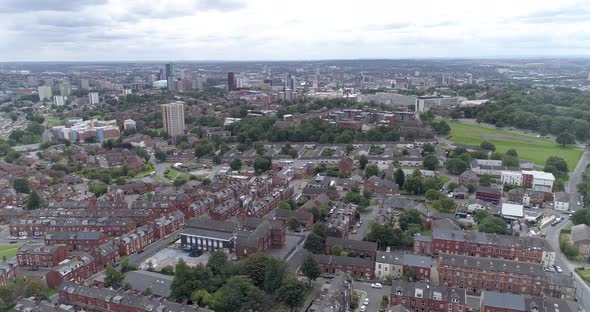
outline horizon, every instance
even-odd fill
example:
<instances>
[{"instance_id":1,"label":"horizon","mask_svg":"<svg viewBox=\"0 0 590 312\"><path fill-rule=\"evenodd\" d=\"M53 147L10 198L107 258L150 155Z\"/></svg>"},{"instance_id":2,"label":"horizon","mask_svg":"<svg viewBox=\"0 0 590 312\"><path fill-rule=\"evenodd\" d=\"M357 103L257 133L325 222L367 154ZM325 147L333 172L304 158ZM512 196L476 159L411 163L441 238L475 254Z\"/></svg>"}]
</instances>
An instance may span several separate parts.
<instances>
[{"instance_id":1,"label":"horizon","mask_svg":"<svg viewBox=\"0 0 590 312\"><path fill-rule=\"evenodd\" d=\"M486 2L460 0L442 3L434 0L428 0L418 3L396 3L388 1L370 0L362 3L302 0L292 7L269 0L164 0L155 2L147 0L120 1L114 0L82 0L74 2L58 0L49 3L30 0L5 0L0 10L0 42L4 48L0 51L0 60L7 62L53 62L76 61L100 62L116 60L120 62L170 60L187 61L308 61L378 59L481 59L581 57L590 57L590 36L581 30L590 28L590 4L578 0L552 1L521 1L499 0L490 5Z\"/></svg>"}]
</instances>

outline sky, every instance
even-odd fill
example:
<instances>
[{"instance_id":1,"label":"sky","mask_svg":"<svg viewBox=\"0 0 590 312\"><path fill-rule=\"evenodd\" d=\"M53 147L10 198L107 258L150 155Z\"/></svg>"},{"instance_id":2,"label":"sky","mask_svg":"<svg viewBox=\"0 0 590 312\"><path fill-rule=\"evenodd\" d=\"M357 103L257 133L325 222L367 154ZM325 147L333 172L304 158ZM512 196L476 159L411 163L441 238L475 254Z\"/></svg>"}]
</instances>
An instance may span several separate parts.
<instances>
[{"instance_id":1,"label":"sky","mask_svg":"<svg viewBox=\"0 0 590 312\"><path fill-rule=\"evenodd\" d=\"M451 58L567 56L590 56L590 0L361 0L299 0L295 1L273 0L0 0L0 61L140 61L147 60L170 61L195 60L271 60Z\"/></svg>"}]
</instances>

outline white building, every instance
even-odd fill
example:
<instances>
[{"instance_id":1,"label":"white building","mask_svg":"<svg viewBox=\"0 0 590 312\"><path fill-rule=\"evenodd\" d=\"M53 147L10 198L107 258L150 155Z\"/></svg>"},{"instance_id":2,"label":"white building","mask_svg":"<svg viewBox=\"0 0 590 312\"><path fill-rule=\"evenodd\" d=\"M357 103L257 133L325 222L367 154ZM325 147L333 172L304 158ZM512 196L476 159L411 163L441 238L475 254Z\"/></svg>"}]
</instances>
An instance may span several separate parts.
<instances>
[{"instance_id":1,"label":"white building","mask_svg":"<svg viewBox=\"0 0 590 312\"><path fill-rule=\"evenodd\" d=\"M528 171L522 170L523 178L523 182L524 186L529 187L536 191L548 192L552 192L554 183L555 182L555 178L552 173L545 172L539 171Z\"/></svg>"},{"instance_id":2,"label":"white building","mask_svg":"<svg viewBox=\"0 0 590 312\"><path fill-rule=\"evenodd\" d=\"M63 106L65 104L65 100L66 98L67 97L59 95L61 96L54 96L53 99L54 104L56 104L58 106Z\"/></svg>"},{"instance_id":3,"label":"white building","mask_svg":"<svg viewBox=\"0 0 590 312\"><path fill-rule=\"evenodd\" d=\"M122 95L124 96L132 94L132 90L130 89L123 89L123 91Z\"/></svg>"},{"instance_id":4,"label":"white building","mask_svg":"<svg viewBox=\"0 0 590 312\"><path fill-rule=\"evenodd\" d=\"M513 185L521 186L523 181L523 175L521 172L515 171L502 171L501 174L501 180L502 184L506 184Z\"/></svg>"},{"instance_id":5,"label":"white building","mask_svg":"<svg viewBox=\"0 0 590 312\"><path fill-rule=\"evenodd\" d=\"M39 86L38 89L38 93L40 101L44 101L45 99L50 100L52 100L52 88L49 86Z\"/></svg>"},{"instance_id":6,"label":"white building","mask_svg":"<svg viewBox=\"0 0 590 312\"><path fill-rule=\"evenodd\" d=\"M98 92L90 92L88 95L90 104L92 105L100 103L99 102L99 96Z\"/></svg>"},{"instance_id":7,"label":"white building","mask_svg":"<svg viewBox=\"0 0 590 312\"><path fill-rule=\"evenodd\" d=\"M162 111L162 115L163 127L167 134L173 137L184 134L185 126L184 111L184 107L185 103L181 101L178 101L167 104L162 104L161 107Z\"/></svg>"},{"instance_id":8,"label":"white building","mask_svg":"<svg viewBox=\"0 0 590 312\"><path fill-rule=\"evenodd\" d=\"M375 276L380 279L385 279L389 277L394 279L400 278L403 273L403 260L404 254L401 252L387 252L377 251L375 263Z\"/></svg>"},{"instance_id":9,"label":"white building","mask_svg":"<svg viewBox=\"0 0 590 312\"><path fill-rule=\"evenodd\" d=\"M88 90L89 88L89 80L87 79L81 79L80 82L80 89Z\"/></svg>"},{"instance_id":10,"label":"white building","mask_svg":"<svg viewBox=\"0 0 590 312\"><path fill-rule=\"evenodd\" d=\"M565 211L569 210L570 202L571 199L569 194L564 192L558 192L554 194L554 209L556 210Z\"/></svg>"},{"instance_id":11,"label":"white building","mask_svg":"<svg viewBox=\"0 0 590 312\"><path fill-rule=\"evenodd\" d=\"M131 129L136 129L136 122L134 120L130 119L126 119L125 121L124 119L124 130Z\"/></svg>"},{"instance_id":12,"label":"white building","mask_svg":"<svg viewBox=\"0 0 590 312\"><path fill-rule=\"evenodd\" d=\"M523 205L515 204L503 203L501 213L502 217L506 218L507 219L515 219L524 218L524 209Z\"/></svg>"}]
</instances>

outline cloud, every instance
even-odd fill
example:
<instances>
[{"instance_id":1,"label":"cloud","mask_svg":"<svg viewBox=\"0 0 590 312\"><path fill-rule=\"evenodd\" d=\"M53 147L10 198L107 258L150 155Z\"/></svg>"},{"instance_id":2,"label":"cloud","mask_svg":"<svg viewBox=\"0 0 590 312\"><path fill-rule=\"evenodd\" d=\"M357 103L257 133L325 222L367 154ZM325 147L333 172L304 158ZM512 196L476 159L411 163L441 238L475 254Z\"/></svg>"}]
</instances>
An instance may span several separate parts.
<instances>
[{"instance_id":1,"label":"cloud","mask_svg":"<svg viewBox=\"0 0 590 312\"><path fill-rule=\"evenodd\" d=\"M76 11L86 6L92 6L106 4L108 0L3 0L0 4L0 13L11 12L24 12L47 11Z\"/></svg>"},{"instance_id":2,"label":"cloud","mask_svg":"<svg viewBox=\"0 0 590 312\"><path fill-rule=\"evenodd\" d=\"M502 55L552 55L564 53L590 54L587 35L581 30L590 28L590 7L583 2L572 0L495 0L493 4L482 8L481 2L469 0L402 2L383 0L364 0L361 6L356 0L300 0L287 4L281 1L271 0L88 0L66 1L0 0L0 59L9 61L76 60L219 60L288 59L466 57Z\"/></svg>"}]
</instances>

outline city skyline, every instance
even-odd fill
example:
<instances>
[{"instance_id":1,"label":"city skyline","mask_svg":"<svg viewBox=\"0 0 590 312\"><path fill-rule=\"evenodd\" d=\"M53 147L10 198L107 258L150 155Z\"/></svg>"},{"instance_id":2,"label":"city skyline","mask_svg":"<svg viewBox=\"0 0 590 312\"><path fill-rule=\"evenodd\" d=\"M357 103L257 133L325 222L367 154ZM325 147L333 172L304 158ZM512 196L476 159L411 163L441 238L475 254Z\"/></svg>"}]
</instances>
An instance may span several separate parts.
<instances>
[{"instance_id":1,"label":"city skyline","mask_svg":"<svg viewBox=\"0 0 590 312\"><path fill-rule=\"evenodd\" d=\"M428 1L401 4L382 1L370 1L361 5L352 1L343 3L302 1L285 11L281 4L265 0L251 1L231 0L209 1L137 1L93 0L79 1L74 4L64 1L47 2L9 0L0 9L0 42L4 48L0 52L0 60L11 62L34 61L145 61L166 60L179 61L200 60L205 61L224 60L231 61L361 59L487 58L585 56L590 55L590 37L579 30L590 26L590 6L581 1L497 1L491 6L483 2L455 1L444 2Z\"/></svg>"}]
</instances>

